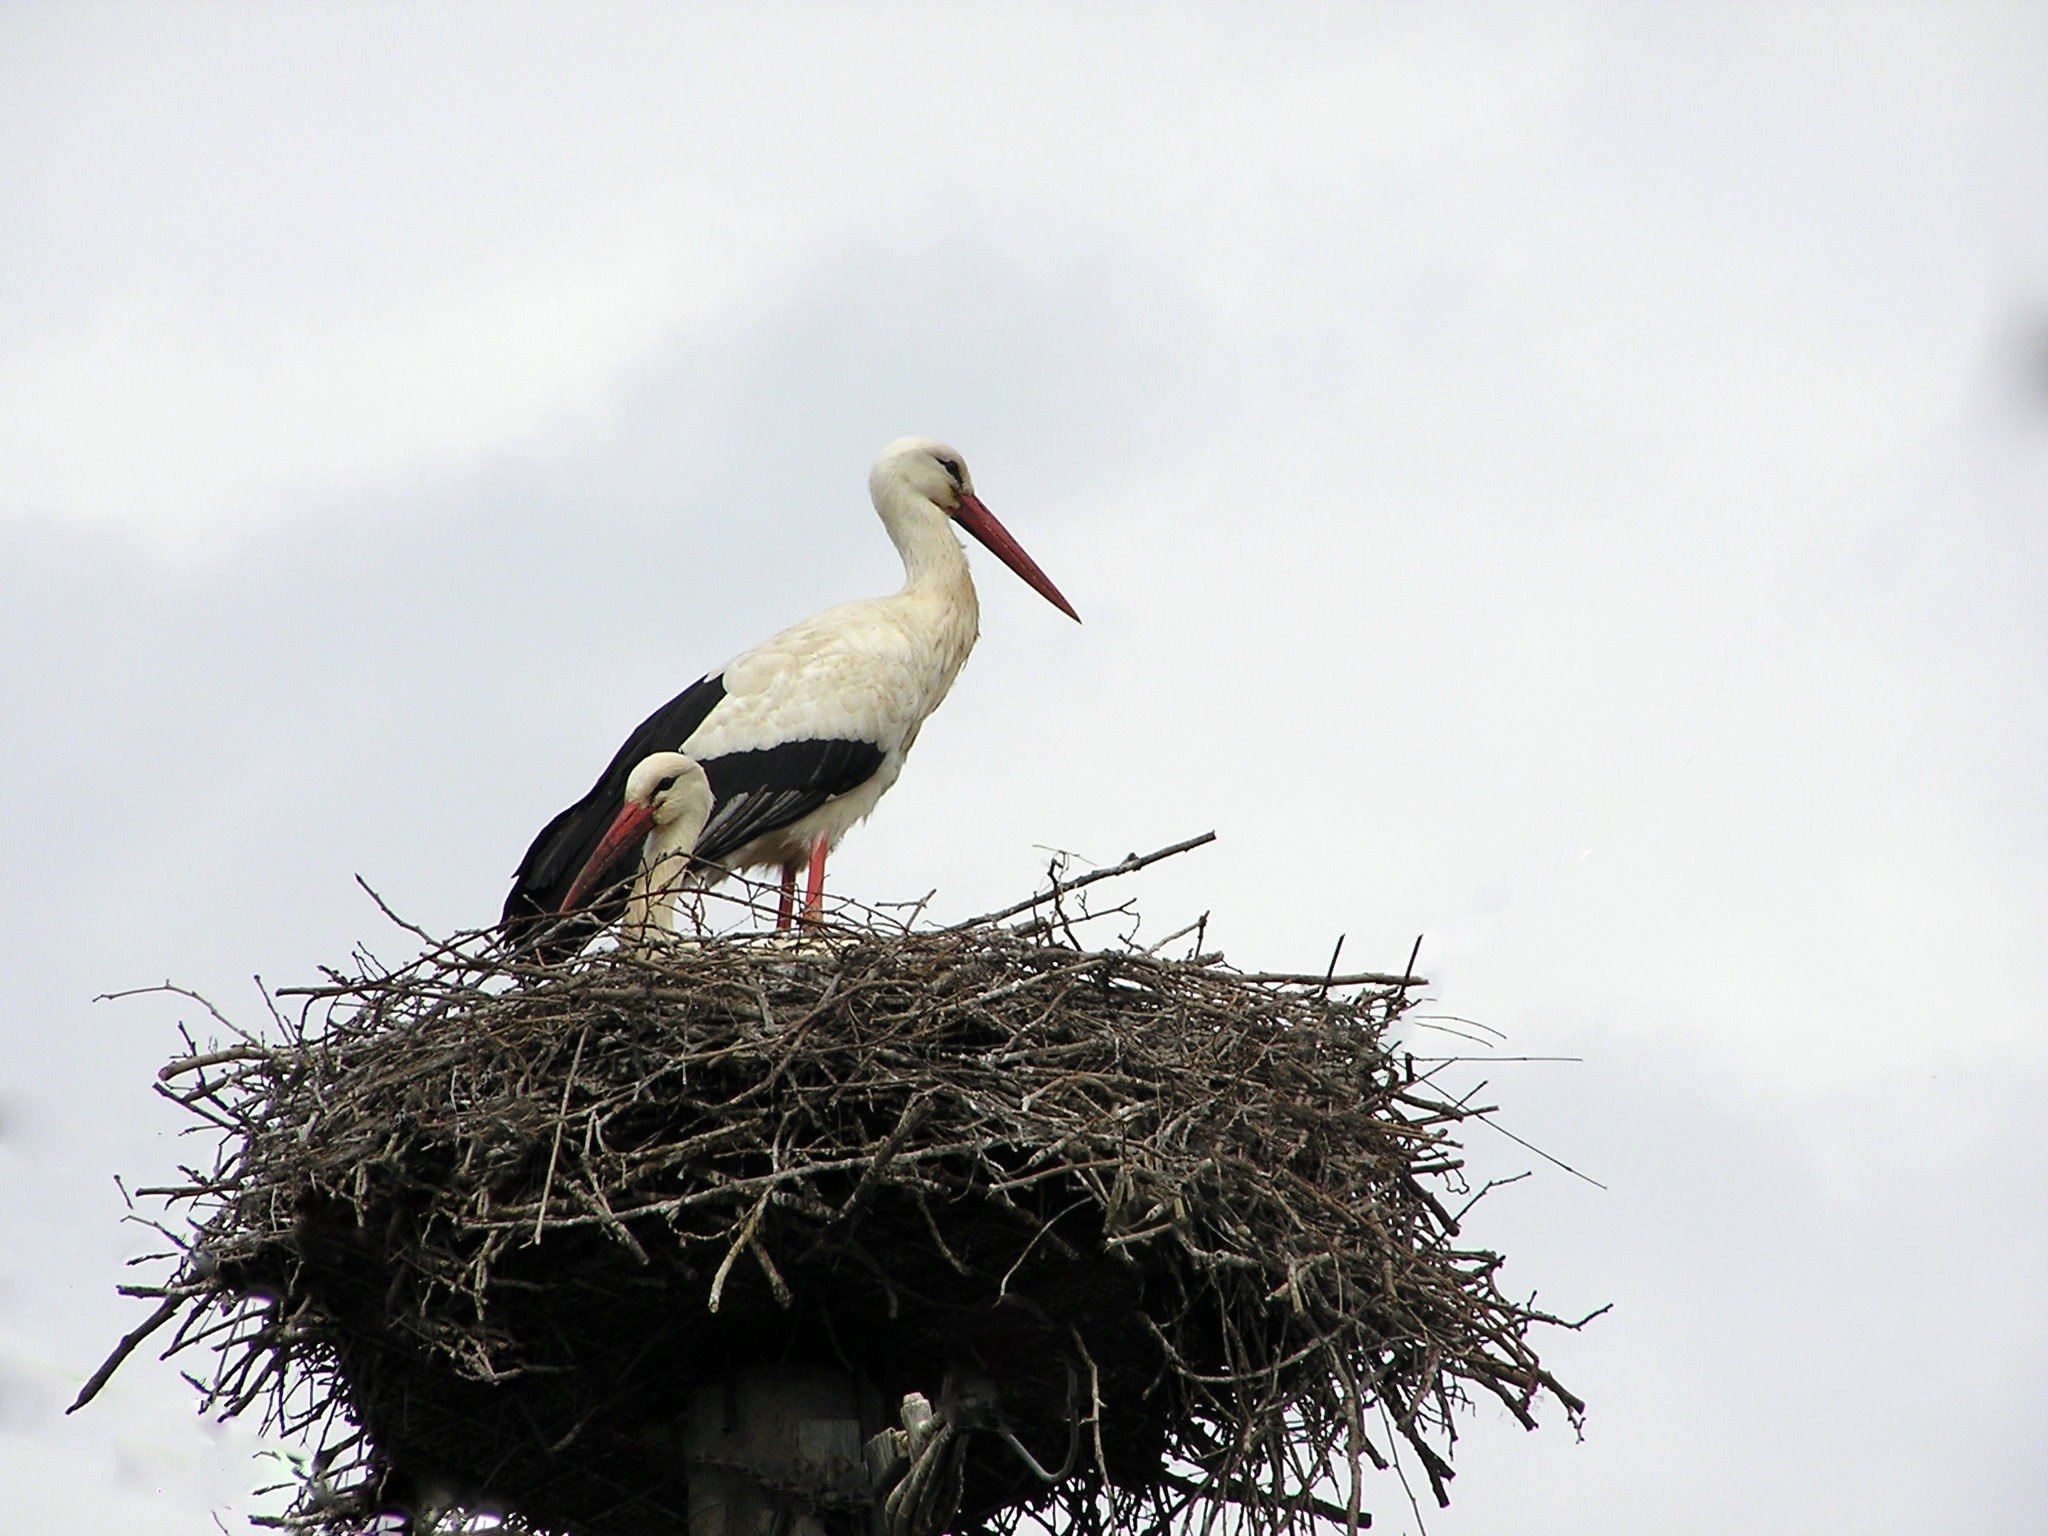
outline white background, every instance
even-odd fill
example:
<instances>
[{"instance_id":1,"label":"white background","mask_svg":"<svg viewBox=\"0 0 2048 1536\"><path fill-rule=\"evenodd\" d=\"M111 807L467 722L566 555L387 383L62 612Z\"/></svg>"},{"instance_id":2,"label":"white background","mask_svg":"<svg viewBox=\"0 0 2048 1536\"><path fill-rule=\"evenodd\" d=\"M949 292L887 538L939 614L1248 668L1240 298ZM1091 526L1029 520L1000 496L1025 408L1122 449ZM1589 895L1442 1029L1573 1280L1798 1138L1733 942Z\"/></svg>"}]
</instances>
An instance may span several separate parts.
<instances>
[{"instance_id":1,"label":"white background","mask_svg":"<svg viewBox=\"0 0 2048 1536\"><path fill-rule=\"evenodd\" d=\"M351 876L436 929L487 921L528 838L660 699L786 621L898 579L863 489L873 451L913 431L963 447L983 495L1083 612L1074 627L976 551L986 638L899 785L833 864L836 889L966 914L1026 892L1054 846L1103 862L1214 826L1220 841L1142 878L1153 934L1196 916L1246 966L1400 965L1417 933L1440 1007L1506 1032L1501 1054L1580 1057L1483 1069L1507 1125L1605 1184L1598 1190L1475 1128L1487 1168L1538 1172L1482 1205L1471 1226L1549 1306L1614 1312L1546 1357L1592 1405L1584 1436L1473 1414L1439 1532L2036 1532L2048 1521L2047 1129L2048 1043L2048 27L2039 8L1978 6L1050 7L41 7L0 12L0 869L0 1483L11 1529L186 1536L258 1506L252 1434L203 1425L175 1368L141 1354L86 1414L60 1409L141 1307L111 1294L146 1235L124 1225L114 1174L147 1184L196 1149L150 1087L183 1010L93 996L171 978L254 1020L253 976L301 982L360 939L401 950ZM1415 1528L1397 1485L1368 1485L1379 1531Z\"/></svg>"}]
</instances>

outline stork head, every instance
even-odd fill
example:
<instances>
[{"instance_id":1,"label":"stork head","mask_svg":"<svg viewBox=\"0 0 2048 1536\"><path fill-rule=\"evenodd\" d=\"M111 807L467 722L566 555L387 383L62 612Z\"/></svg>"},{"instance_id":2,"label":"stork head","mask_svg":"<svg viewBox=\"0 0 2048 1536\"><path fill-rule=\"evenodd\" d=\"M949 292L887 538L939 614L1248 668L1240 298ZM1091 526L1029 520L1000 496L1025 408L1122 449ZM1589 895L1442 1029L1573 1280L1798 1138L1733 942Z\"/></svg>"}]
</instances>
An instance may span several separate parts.
<instances>
[{"instance_id":1,"label":"stork head","mask_svg":"<svg viewBox=\"0 0 2048 1536\"><path fill-rule=\"evenodd\" d=\"M904 437L886 446L871 469L870 488L878 504L892 491L899 495L905 491L931 503L949 516L955 515L963 496L973 496L972 479L961 453L948 445L930 438Z\"/></svg>"},{"instance_id":2,"label":"stork head","mask_svg":"<svg viewBox=\"0 0 2048 1536\"><path fill-rule=\"evenodd\" d=\"M703 767L695 760L678 752L659 752L642 759L629 774L620 810L576 877L559 910L565 914L580 907L592 891L609 885L629 871L650 835L673 850L687 854L693 848L711 812L714 798Z\"/></svg>"},{"instance_id":3,"label":"stork head","mask_svg":"<svg viewBox=\"0 0 2048 1536\"><path fill-rule=\"evenodd\" d=\"M889 444L875 462L869 479L873 501L901 545L896 519L915 516L927 506L962 527L1049 602L1078 622L1078 614L1046 575L978 498L964 457L954 448L930 438L906 437Z\"/></svg>"},{"instance_id":4,"label":"stork head","mask_svg":"<svg viewBox=\"0 0 2048 1536\"><path fill-rule=\"evenodd\" d=\"M709 816L714 798L705 771L696 760L678 752L657 752L641 760L627 778L622 812L644 806L652 828L667 830L693 816L701 825Z\"/></svg>"}]
</instances>

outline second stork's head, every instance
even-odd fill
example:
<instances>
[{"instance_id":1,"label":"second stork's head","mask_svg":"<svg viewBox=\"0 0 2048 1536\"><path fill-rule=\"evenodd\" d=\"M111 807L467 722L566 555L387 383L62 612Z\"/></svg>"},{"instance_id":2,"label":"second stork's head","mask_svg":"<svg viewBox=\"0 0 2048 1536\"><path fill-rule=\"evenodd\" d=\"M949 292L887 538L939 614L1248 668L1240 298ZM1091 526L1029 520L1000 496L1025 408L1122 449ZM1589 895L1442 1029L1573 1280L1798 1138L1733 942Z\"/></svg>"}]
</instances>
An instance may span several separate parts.
<instances>
[{"instance_id":1,"label":"second stork's head","mask_svg":"<svg viewBox=\"0 0 2048 1536\"><path fill-rule=\"evenodd\" d=\"M1078 614L1045 574L974 493L972 477L961 454L950 446L932 439L907 436L888 445L875 462L869 479L873 504L907 559L913 542L943 529L943 520L949 520L969 532L1026 583L1064 613L1078 621Z\"/></svg>"},{"instance_id":2,"label":"second stork's head","mask_svg":"<svg viewBox=\"0 0 2048 1536\"><path fill-rule=\"evenodd\" d=\"M628 777L620 809L575 880L560 909L564 914L578 909L592 893L630 875L642 859L643 851L657 855L692 851L712 811L713 796L705 771L697 761L679 752L657 752L639 761Z\"/></svg>"}]
</instances>

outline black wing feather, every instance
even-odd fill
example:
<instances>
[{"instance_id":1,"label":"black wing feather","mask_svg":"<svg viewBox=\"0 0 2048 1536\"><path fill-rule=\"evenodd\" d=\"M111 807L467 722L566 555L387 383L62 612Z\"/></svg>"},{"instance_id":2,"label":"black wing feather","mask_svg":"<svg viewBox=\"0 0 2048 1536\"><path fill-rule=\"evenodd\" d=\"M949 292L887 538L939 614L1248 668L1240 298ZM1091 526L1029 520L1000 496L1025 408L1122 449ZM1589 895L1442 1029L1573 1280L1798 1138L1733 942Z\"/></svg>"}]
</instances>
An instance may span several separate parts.
<instances>
[{"instance_id":1,"label":"black wing feather","mask_svg":"<svg viewBox=\"0 0 2048 1536\"><path fill-rule=\"evenodd\" d=\"M722 675L711 675L697 681L651 714L632 732L587 794L553 818L531 843L516 873L501 918L501 931L515 948L534 947L544 955L572 954L590 935L624 910L624 881L591 904L590 920L556 923L555 915L574 881L623 804L625 785L634 765L653 752L680 749L726 695Z\"/></svg>"},{"instance_id":2,"label":"black wing feather","mask_svg":"<svg viewBox=\"0 0 2048 1536\"><path fill-rule=\"evenodd\" d=\"M829 801L858 787L878 770L884 754L873 742L843 739L812 739L784 742L773 747L727 754L702 763L714 796L714 810L697 842L696 857L717 864L756 838L796 822Z\"/></svg>"}]
</instances>

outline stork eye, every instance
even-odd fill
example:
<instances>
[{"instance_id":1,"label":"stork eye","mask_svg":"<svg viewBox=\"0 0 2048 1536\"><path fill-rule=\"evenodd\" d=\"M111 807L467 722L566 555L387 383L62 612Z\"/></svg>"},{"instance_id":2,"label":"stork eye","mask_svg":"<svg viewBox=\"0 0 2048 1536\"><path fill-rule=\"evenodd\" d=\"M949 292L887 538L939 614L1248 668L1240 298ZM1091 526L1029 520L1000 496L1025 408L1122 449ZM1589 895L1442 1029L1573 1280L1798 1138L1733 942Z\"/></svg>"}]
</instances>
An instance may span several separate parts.
<instances>
[{"instance_id":1,"label":"stork eye","mask_svg":"<svg viewBox=\"0 0 2048 1536\"><path fill-rule=\"evenodd\" d=\"M963 481L962 469L959 461L951 459L941 458L937 461L957 486L961 485Z\"/></svg>"},{"instance_id":2,"label":"stork eye","mask_svg":"<svg viewBox=\"0 0 2048 1536\"><path fill-rule=\"evenodd\" d=\"M667 792L677 781L678 775L670 775L658 781L654 788L654 793L658 795Z\"/></svg>"}]
</instances>

